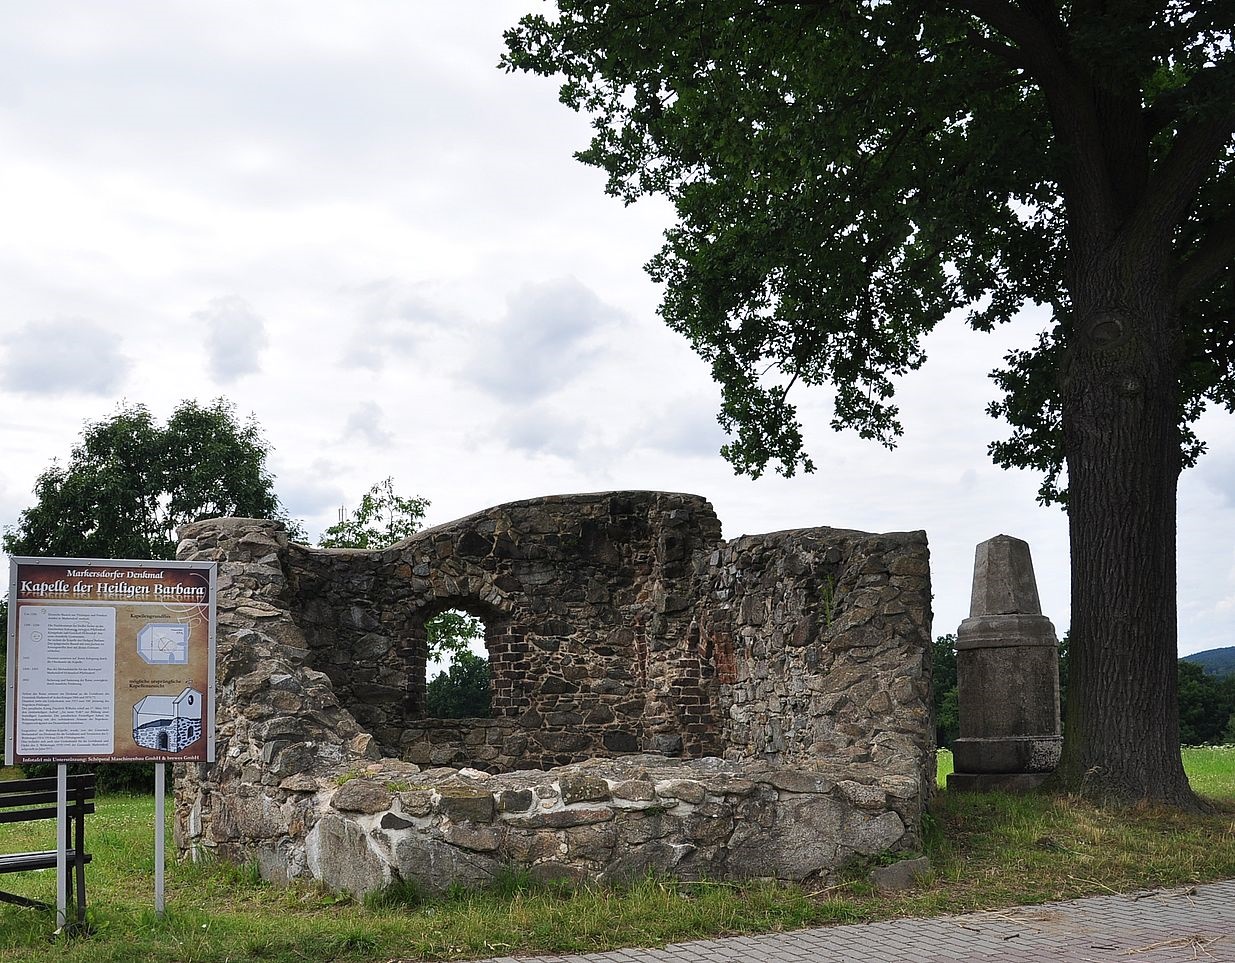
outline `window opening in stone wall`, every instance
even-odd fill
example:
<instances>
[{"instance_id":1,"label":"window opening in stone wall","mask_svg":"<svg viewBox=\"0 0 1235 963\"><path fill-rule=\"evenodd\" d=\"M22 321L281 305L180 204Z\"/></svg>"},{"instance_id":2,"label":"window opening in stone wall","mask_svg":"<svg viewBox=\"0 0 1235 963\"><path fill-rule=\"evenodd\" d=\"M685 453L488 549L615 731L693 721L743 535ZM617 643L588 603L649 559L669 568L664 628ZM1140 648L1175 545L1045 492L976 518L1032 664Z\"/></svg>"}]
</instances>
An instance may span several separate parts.
<instances>
[{"instance_id":1,"label":"window opening in stone wall","mask_svg":"<svg viewBox=\"0 0 1235 963\"><path fill-rule=\"evenodd\" d=\"M460 609L450 609L425 622L429 657L427 669L426 714L433 718L487 718L491 716L491 699L490 672L485 641L486 627L483 620Z\"/></svg>"}]
</instances>

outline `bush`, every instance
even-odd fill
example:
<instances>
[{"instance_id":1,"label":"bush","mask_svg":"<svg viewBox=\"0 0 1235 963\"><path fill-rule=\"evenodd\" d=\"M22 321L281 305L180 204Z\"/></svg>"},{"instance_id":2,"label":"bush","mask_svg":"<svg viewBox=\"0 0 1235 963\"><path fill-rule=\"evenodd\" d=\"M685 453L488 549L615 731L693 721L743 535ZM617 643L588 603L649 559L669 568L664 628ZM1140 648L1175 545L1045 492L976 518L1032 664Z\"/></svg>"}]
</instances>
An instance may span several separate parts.
<instances>
[{"instance_id":1,"label":"bush","mask_svg":"<svg viewBox=\"0 0 1235 963\"><path fill-rule=\"evenodd\" d=\"M155 781L155 763L70 763L67 770L71 775L95 773L97 790L102 793L153 794ZM56 763L23 763L20 767L24 777L33 778L55 776L57 767ZM165 787L169 793L172 787L172 779L168 772Z\"/></svg>"}]
</instances>

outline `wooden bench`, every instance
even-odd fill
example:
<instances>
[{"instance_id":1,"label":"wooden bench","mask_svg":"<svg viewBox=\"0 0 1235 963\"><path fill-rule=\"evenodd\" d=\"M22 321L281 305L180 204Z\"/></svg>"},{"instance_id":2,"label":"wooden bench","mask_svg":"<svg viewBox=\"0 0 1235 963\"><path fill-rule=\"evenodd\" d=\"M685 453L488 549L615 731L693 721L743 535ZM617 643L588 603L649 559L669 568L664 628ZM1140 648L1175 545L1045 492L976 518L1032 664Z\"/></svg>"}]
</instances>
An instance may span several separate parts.
<instances>
[{"instance_id":1,"label":"wooden bench","mask_svg":"<svg viewBox=\"0 0 1235 963\"><path fill-rule=\"evenodd\" d=\"M86 908L85 864L91 861L91 855L85 851L84 836L85 816L95 811L94 800L96 792L94 774L68 775L65 903L66 907L72 904L75 875L77 895L77 922L84 925ZM0 780L0 824L50 820L54 823L57 816L57 778L52 776L28 779ZM0 854L0 873L7 873L56 868L57 849L47 851ZM0 901L25 906L48 909L54 908L45 902L18 895L0 891Z\"/></svg>"}]
</instances>

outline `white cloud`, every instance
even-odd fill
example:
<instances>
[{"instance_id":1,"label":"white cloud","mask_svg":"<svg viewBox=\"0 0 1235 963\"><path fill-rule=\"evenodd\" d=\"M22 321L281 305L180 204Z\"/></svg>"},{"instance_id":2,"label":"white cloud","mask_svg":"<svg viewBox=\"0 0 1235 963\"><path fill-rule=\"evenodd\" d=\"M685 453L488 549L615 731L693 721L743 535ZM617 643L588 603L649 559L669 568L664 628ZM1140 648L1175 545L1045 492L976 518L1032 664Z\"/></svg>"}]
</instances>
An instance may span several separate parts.
<instances>
[{"instance_id":1,"label":"white cloud","mask_svg":"<svg viewBox=\"0 0 1235 963\"><path fill-rule=\"evenodd\" d=\"M458 318L435 302L429 293L428 285L400 283L390 279L381 279L348 291L361 299L360 319L343 355L344 365L376 371L382 370L388 363L420 357L423 362L428 360L429 344L438 334L458 324Z\"/></svg>"},{"instance_id":2,"label":"white cloud","mask_svg":"<svg viewBox=\"0 0 1235 963\"><path fill-rule=\"evenodd\" d=\"M1203 454L1193 470L1206 486L1221 498L1227 506L1235 507L1235 454L1228 452Z\"/></svg>"},{"instance_id":3,"label":"white cloud","mask_svg":"<svg viewBox=\"0 0 1235 963\"><path fill-rule=\"evenodd\" d=\"M344 440L357 440L376 447L388 445L393 439L392 433L382 427L383 412L380 406L373 401L362 403L349 414L343 432Z\"/></svg>"},{"instance_id":4,"label":"white cloud","mask_svg":"<svg viewBox=\"0 0 1235 963\"><path fill-rule=\"evenodd\" d=\"M260 355L269 343L265 322L244 299L236 296L225 296L212 299L205 308L193 313L192 319L206 329L206 345L209 371L214 380L224 384L233 383L243 376L260 371Z\"/></svg>"},{"instance_id":5,"label":"white cloud","mask_svg":"<svg viewBox=\"0 0 1235 963\"><path fill-rule=\"evenodd\" d=\"M604 336L614 330L622 318L620 310L603 302L591 289L572 277L523 286L507 298L506 312L492 330L486 331L474 349L464 376L487 393L505 402L525 403L550 395L582 375L600 358Z\"/></svg>"},{"instance_id":6,"label":"white cloud","mask_svg":"<svg viewBox=\"0 0 1235 963\"><path fill-rule=\"evenodd\" d=\"M582 420L561 417L544 408L532 410L522 410L517 414L503 419L494 426L493 439L499 441L512 450L535 456L551 456L566 459L578 458L585 447L585 443L590 434L587 426Z\"/></svg>"},{"instance_id":7,"label":"white cloud","mask_svg":"<svg viewBox=\"0 0 1235 963\"><path fill-rule=\"evenodd\" d=\"M55 396L80 394L106 397L119 390L131 366L131 361L119 352L121 338L118 333L90 320L62 318L29 323L4 338L4 356L0 372L0 384L9 390L28 395Z\"/></svg>"},{"instance_id":8,"label":"white cloud","mask_svg":"<svg viewBox=\"0 0 1235 963\"><path fill-rule=\"evenodd\" d=\"M671 400L655 417L642 424L636 433L626 440L630 447L651 449L682 457L719 457L720 448L729 440L716 419L715 399L677 398Z\"/></svg>"}]
</instances>

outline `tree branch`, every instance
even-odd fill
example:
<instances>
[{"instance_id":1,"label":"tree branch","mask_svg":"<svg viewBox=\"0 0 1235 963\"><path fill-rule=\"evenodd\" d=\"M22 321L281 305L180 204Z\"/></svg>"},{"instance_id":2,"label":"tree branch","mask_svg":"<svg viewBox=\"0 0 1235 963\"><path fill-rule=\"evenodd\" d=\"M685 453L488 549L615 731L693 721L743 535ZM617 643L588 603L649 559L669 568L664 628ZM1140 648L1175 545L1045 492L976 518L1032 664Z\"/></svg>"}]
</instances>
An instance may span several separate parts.
<instances>
[{"instance_id":1,"label":"tree branch","mask_svg":"<svg viewBox=\"0 0 1235 963\"><path fill-rule=\"evenodd\" d=\"M1017 69L1028 70L1029 66L1027 59L1018 48L1000 42L992 38L984 36L976 30L970 29L966 31L966 36L969 42L1010 66Z\"/></svg>"},{"instance_id":2,"label":"tree branch","mask_svg":"<svg viewBox=\"0 0 1235 963\"><path fill-rule=\"evenodd\" d=\"M1060 53L1052 39L1049 25L1030 15L1016 5L1002 0L956 0L948 4L957 10L971 15L1009 40L1027 61L1029 69L1045 84L1050 80L1064 80L1066 73Z\"/></svg>"},{"instance_id":3,"label":"tree branch","mask_svg":"<svg viewBox=\"0 0 1235 963\"><path fill-rule=\"evenodd\" d=\"M1182 87L1163 92L1145 111L1146 125L1151 134L1155 134L1179 120L1188 108L1207 101L1216 101L1221 97L1232 98L1235 94L1235 56L1230 56L1215 66L1201 69Z\"/></svg>"},{"instance_id":4,"label":"tree branch","mask_svg":"<svg viewBox=\"0 0 1235 963\"><path fill-rule=\"evenodd\" d=\"M1218 116L1181 129L1169 153L1159 164L1144 196L1128 226L1129 237L1134 237L1143 231L1169 231L1179 224L1193 204L1194 195L1228 146L1235 131L1235 104L1228 104Z\"/></svg>"},{"instance_id":5,"label":"tree branch","mask_svg":"<svg viewBox=\"0 0 1235 963\"><path fill-rule=\"evenodd\" d=\"M1180 303L1185 303L1205 293L1206 289L1223 270L1235 262L1235 212L1213 221L1207 235L1188 259L1182 265L1178 286Z\"/></svg>"},{"instance_id":6,"label":"tree branch","mask_svg":"<svg viewBox=\"0 0 1235 963\"><path fill-rule=\"evenodd\" d=\"M1024 60L1024 72L1036 81L1046 99L1055 133L1061 146L1066 169L1061 186L1074 223L1087 225L1100 233L1115 222L1116 205L1107 168L1107 156L1101 136L1102 124L1087 78L1069 60L1063 26L1054 10L1040 16L1035 14L1036 4L1020 5L1002 0L944 0L945 5L958 12L970 15L1011 42Z\"/></svg>"}]
</instances>

